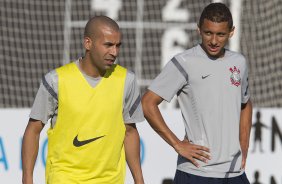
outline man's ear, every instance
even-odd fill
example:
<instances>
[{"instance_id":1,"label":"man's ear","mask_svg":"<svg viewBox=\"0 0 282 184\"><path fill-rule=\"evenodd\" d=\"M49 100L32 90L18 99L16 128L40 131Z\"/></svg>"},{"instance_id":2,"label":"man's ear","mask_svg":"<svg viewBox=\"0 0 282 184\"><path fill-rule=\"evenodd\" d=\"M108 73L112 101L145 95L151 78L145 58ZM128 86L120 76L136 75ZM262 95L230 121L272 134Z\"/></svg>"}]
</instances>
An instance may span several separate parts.
<instances>
[{"instance_id":1,"label":"man's ear","mask_svg":"<svg viewBox=\"0 0 282 184\"><path fill-rule=\"evenodd\" d=\"M200 31L199 24L197 27L197 31L200 36Z\"/></svg>"},{"instance_id":2,"label":"man's ear","mask_svg":"<svg viewBox=\"0 0 282 184\"><path fill-rule=\"evenodd\" d=\"M232 37L234 33L235 27L233 26L229 34L229 38L231 38Z\"/></svg>"},{"instance_id":3,"label":"man's ear","mask_svg":"<svg viewBox=\"0 0 282 184\"><path fill-rule=\"evenodd\" d=\"M84 46L86 50L90 50L91 46L92 46L92 40L88 37L84 37Z\"/></svg>"}]
</instances>

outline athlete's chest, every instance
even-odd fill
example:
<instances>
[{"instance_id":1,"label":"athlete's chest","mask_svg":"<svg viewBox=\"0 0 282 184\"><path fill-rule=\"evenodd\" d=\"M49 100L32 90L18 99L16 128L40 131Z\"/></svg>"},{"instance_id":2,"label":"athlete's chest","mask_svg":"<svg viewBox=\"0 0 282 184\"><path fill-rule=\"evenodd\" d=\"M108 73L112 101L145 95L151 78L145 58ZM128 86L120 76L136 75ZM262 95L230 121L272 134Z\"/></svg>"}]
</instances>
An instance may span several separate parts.
<instances>
[{"instance_id":1,"label":"athlete's chest","mask_svg":"<svg viewBox=\"0 0 282 184\"><path fill-rule=\"evenodd\" d=\"M224 61L220 62L214 61L208 62L205 60L198 60L194 62L187 62L185 68L187 69L188 77L188 85L183 89L185 92L185 89L190 90L192 89L193 93L200 98L207 98L210 96L222 96L222 94L232 96L241 94L241 88L243 80L245 69L241 62L231 61Z\"/></svg>"}]
</instances>

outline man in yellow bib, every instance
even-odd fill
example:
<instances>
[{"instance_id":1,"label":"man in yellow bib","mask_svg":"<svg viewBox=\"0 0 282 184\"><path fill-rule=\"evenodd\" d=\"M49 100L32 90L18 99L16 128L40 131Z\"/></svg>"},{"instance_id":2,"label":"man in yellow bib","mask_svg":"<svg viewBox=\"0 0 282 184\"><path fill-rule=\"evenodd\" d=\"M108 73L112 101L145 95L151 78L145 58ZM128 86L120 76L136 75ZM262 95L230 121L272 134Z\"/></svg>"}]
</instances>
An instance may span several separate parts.
<instances>
[{"instance_id":1,"label":"man in yellow bib","mask_svg":"<svg viewBox=\"0 0 282 184\"><path fill-rule=\"evenodd\" d=\"M140 162L140 151L139 136L135 123L144 121L142 109L140 103L140 96L135 77L133 73L114 63L119 51L121 44L121 33L118 24L111 19L105 16L97 16L90 19L86 25L84 35L85 57L79 59L56 69L46 74L43 78L30 113L30 119L24 134L22 149L23 184L32 184L34 166L38 151L39 136L41 131L49 119L51 122L51 126L48 131L48 154L46 162L46 184L123 184L125 177L125 160L126 160L133 176L135 184L144 184Z\"/></svg>"}]
</instances>

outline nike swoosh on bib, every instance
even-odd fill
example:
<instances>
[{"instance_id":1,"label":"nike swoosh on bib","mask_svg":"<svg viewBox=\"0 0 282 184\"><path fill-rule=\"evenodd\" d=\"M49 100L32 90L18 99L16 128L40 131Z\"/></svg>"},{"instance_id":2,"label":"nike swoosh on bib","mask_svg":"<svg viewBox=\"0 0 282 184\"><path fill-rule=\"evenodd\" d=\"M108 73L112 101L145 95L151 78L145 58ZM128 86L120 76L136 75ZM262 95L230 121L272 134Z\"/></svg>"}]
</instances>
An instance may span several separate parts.
<instances>
[{"instance_id":1,"label":"nike swoosh on bib","mask_svg":"<svg viewBox=\"0 0 282 184\"><path fill-rule=\"evenodd\" d=\"M105 135L97 137L94 138L81 141L79 141L77 137L78 137L78 135L74 138L73 143L73 144L75 147L79 147L87 144L92 142L105 136Z\"/></svg>"}]
</instances>

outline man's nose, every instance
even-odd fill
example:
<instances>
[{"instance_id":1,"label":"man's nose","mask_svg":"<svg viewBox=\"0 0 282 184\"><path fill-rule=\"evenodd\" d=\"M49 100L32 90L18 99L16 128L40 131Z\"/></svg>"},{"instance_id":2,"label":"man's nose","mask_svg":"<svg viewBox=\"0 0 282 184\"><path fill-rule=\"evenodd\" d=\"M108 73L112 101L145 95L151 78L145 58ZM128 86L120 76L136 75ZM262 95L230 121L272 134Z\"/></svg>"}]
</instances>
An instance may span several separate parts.
<instances>
[{"instance_id":1,"label":"man's nose","mask_svg":"<svg viewBox=\"0 0 282 184\"><path fill-rule=\"evenodd\" d=\"M216 35L212 35L211 41L212 45L216 45L217 43L217 36Z\"/></svg>"},{"instance_id":2,"label":"man's nose","mask_svg":"<svg viewBox=\"0 0 282 184\"><path fill-rule=\"evenodd\" d=\"M118 49L119 51L118 47L114 46L113 46L110 51L110 54L114 56L117 56L118 54Z\"/></svg>"}]
</instances>

